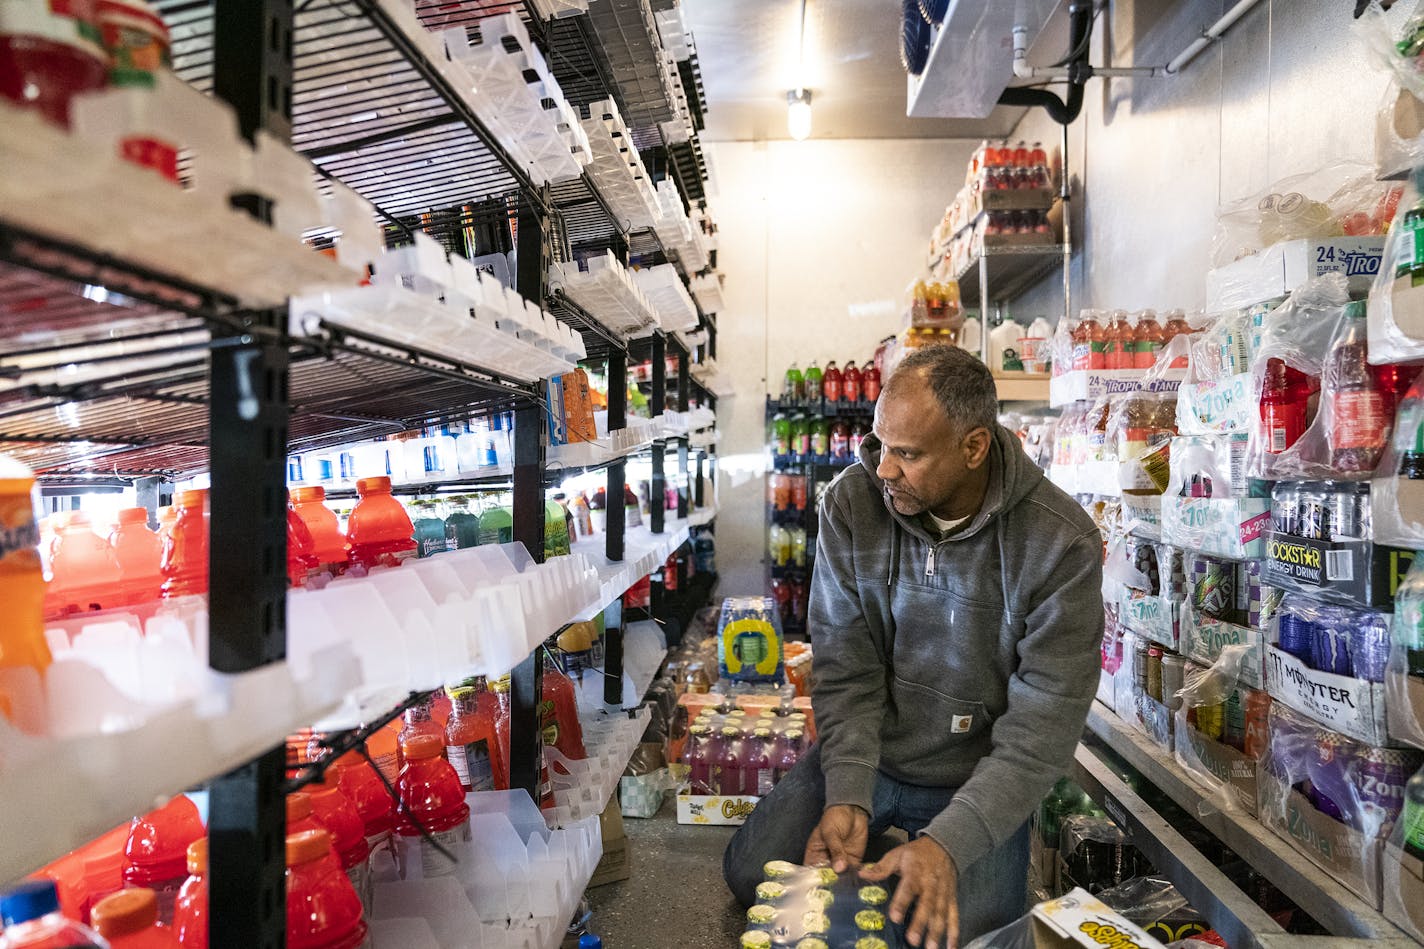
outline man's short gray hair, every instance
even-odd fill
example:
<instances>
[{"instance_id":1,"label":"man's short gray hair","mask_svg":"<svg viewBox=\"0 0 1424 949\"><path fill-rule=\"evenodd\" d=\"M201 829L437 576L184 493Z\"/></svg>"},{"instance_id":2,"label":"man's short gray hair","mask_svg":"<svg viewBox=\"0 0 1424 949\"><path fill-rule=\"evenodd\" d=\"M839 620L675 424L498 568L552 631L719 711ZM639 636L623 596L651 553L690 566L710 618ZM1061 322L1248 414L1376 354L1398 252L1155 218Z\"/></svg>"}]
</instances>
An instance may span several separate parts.
<instances>
[{"instance_id":1,"label":"man's short gray hair","mask_svg":"<svg viewBox=\"0 0 1424 949\"><path fill-rule=\"evenodd\" d=\"M974 355L956 346L934 345L910 351L898 365L885 386L887 390L904 383L909 376L918 374L929 387L951 422L962 434L982 426L993 431L997 422L999 407L995 383L989 368Z\"/></svg>"}]
</instances>

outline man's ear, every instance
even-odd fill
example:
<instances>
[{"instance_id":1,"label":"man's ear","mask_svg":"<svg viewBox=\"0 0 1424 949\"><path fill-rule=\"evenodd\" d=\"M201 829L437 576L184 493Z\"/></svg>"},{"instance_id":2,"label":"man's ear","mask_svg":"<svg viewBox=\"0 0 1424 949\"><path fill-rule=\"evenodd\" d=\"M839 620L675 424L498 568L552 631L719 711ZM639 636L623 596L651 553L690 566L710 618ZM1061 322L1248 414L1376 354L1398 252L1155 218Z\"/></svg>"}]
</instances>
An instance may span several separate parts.
<instances>
[{"instance_id":1,"label":"man's ear","mask_svg":"<svg viewBox=\"0 0 1424 949\"><path fill-rule=\"evenodd\" d=\"M967 469L976 470L984 464L988 456L993 436L989 429L981 426L970 431L963 439L961 445Z\"/></svg>"}]
</instances>

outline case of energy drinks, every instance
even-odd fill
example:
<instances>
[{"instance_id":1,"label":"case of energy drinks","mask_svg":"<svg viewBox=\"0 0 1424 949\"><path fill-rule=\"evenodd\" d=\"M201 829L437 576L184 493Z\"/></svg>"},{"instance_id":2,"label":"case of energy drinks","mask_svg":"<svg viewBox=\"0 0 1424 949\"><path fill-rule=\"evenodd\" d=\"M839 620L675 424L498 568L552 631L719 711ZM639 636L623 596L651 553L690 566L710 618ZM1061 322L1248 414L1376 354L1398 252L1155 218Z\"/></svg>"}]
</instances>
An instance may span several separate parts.
<instances>
[{"instance_id":1,"label":"case of energy drinks","mask_svg":"<svg viewBox=\"0 0 1424 949\"><path fill-rule=\"evenodd\" d=\"M859 872L852 870L840 875L829 868L813 868L773 860L764 866L765 881L756 887L757 902L747 910L747 927L740 940L741 949L902 949L906 944L887 914L891 892L887 886L862 879Z\"/></svg>"},{"instance_id":2,"label":"case of energy drinks","mask_svg":"<svg viewBox=\"0 0 1424 949\"><path fill-rule=\"evenodd\" d=\"M718 655L721 677L732 682L769 683L780 684L784 682L784 649L778 609L770 596L725 597L722 606L718 635Z\"/></svg>"},{"instance_id":3,"label":"case of energy drinks","mask_svg":"<svg viewBox=\"0 0 1424 949\"><path fill-rule=\"evenodd\" d=\"M1256 654L1253 647L1228 647L1215 664L1209 667L1188 663L1185 669L1174 731L1174 757L1201 784L1211 790L1213 803L1221 809L1243 811L1254 817L1258 813L1259 764L1268 746L1268 715L1272 700L1266 692L1246 686L1239 673L1245 659Z\"/></svg>"}]
</instances>

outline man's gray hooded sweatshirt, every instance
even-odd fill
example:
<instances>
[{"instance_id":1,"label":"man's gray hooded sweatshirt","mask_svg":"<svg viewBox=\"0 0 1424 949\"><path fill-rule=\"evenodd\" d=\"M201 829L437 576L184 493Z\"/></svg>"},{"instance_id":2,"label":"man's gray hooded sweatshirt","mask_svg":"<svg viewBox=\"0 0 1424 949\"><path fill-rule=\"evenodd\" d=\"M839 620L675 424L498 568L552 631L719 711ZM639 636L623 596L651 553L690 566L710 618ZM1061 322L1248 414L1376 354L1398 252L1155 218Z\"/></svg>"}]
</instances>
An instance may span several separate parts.
<instances>
[{"instance_id":1,"label":"man's gray hooded sweatshirt","mask_svg":"<svg viewBox=\"0 0 1424 949\"><path fill-rule=\"evenodd\" d=\"M945 538L934 540L918 518L895 513L876 474L882 444L872 435L861 446L860 459L832 483L822 504L808 623L815 652L814 709L819 732L827 805L852 804L870 811L877 770L909 784L959 789L925 831L950 852L960 872L1012 836L1070 762L1097 685L1104 620L1101 590L1102 537L1090 517L1028 459L1015 435L996 425L985 500L979 513Z\"/></svg>"}]
</instances>

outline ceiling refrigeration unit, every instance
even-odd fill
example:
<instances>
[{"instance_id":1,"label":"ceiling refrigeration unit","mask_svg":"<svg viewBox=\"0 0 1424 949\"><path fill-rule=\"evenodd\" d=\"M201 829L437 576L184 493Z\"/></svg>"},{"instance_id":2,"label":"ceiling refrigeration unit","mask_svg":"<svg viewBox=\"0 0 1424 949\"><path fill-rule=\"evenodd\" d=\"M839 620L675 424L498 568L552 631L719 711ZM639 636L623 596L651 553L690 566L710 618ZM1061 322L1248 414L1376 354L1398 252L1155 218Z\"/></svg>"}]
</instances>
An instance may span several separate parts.
<instances>
[{"instance_id":1,"label":"ceiling refrigeration unit","mask_svg":"<svg viewBox=\"0 0 1424 949\"><path fill-rule=\"evenodd\" d=\"M1014 27L1027 28L1030 38L1036 39L1063 0L951 0L947 3L919 3L920 7L932 13L942 13L942 22L919 35L918 39L929 46L920 75L908 75L907 116L919 118L987 118L998 103L1001 95L1014 79ZM907 21L918 0L905 3ZM907 61L918 59L907 49ZM907 29L905 42L915 42Z\"/></svg>"}]
</instances>

